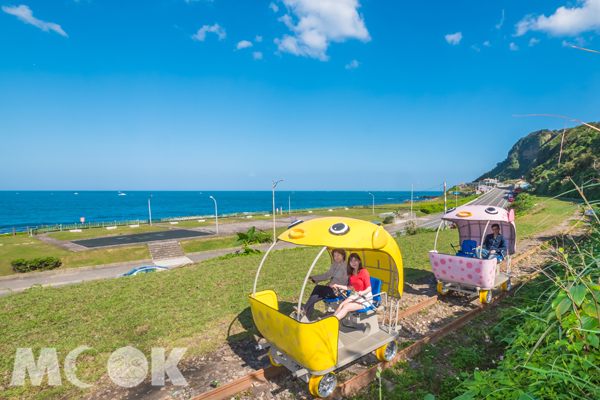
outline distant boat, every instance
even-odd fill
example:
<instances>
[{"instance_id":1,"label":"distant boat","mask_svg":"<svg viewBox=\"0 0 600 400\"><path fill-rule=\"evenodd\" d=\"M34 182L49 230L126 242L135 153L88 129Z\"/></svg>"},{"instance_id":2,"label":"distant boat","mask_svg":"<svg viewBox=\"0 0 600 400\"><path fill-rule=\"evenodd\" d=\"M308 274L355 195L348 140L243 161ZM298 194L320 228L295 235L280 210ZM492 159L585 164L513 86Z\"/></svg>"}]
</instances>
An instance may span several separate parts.
<instances>
[{"instance_id":1,"label":"distant boat","mask_svg":"<svg viewBox=\"0 0 600 400\"><path fill-rule=\"evenodd\" d=\"M118 195L120 196L124 196L127 194L123 193L122 194L119 190Z\"/></svg>"},{"instance_id":2,"label":"distant boat","mask_svg":"<svg viewBox=\"0 0 600 400\"><path fill-rule=\"evenodd\" d=\"M73 193L76 195L78 195L78 193Z\"/></svg>"}]
</instances>

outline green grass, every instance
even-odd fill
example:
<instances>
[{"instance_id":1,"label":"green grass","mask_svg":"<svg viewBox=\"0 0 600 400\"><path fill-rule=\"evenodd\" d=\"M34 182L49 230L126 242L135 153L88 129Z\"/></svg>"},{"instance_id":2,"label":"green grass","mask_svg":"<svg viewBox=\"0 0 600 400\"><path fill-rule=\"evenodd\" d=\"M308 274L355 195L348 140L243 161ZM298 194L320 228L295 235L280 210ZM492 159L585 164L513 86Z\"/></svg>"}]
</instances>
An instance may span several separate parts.
<instances>
[{"instance_id":1,"label":"green grass","mask_svg":"<svg viewBox=\"0 0 600 400\"><path fill-rule=\"evenodd\" d=\"M228 236L200 239L195 239L183 241L180 242L185 253L189 253L221 249L236 247L235 243L237 240L237 235L231 235L233 236ZM276 235L278 236L287 229L286 227L276 228ZM272 229L264 232L266 232L272 235Z\"/></svg>"},{"instance_id":2,"label":"green grass","mask_svg":"<svg viewBox=\"0 0 600 400\"><path fill-rule=\"evenodd\" d=\"M10 236L6 237L0 237L0 276L14 275L10 261L20 258L30 259L38 257L46 257L50 256L59 258L63 263L60 269L105 264L118 262L131 261L151 258L146 246L120 247L119 248L94 250L74 253L48 244L27 236Z\"/></svg>"},{"instance_id":3,"label":"green grass","mask_svg":"<svg viewBox=\"0 0 600 400\"><path fill-rule=\"evenodd\" d=\"M534 200L538 206L546 206L541 211L535 214L521 217L516 220L517 236L518 240L529 238L537 234L563 222L567 218L573 216L577 206L575 203L555 199L547 200L538 197Z\"/></svg>"},{"instance_id":4,"label":"green grass","mask_svg":"<svg viewBox=\"0 0 600 400\"><path fill-rule=\"evenodd\" d=\"M429 232L410 236L397 237L396 241L402 254L405 278L405 282L413 283L425 276L431 275L432 272L430 264L429 251L434 249L435 236L436 232ZM454 254L450 243L456 246L459 242L458 232L456 229L440 231L437 246L437 251L441 253Z\"/></svg>"},{"instance_id":5,"label":"green grass","mask_svg":"<svg viewBox=\"0 0 600 400\"><path fill-rule=\"evenodd\" d=\"M2 398L74 398L82 396L85 392L73 386L65 378L62 386L51 388L44 384L39 387L8 387L17 347L32 347L37 358L41 347L57 347L61 366L67 353L82 344L93 348L78 359L78 377L85 382L95 383L106 371L106 363L109 356L115 349L125 346L133 346L145 353L150 360L151 347L188 347L186 356L203 354L228 341L235 341L256 333L249 308L248 297L261 256L250 256L183 267L164 273L89 282L85 284L56 288L35 289L0 298L0 355L0 386L6 387ZM307 270L320 248L300 248L292 250L274 252L265 262L258 284L258 290L269 288L278 292L282 312L291 312L292 302L296 302ZM325 256L318 261L315 272L322 273L328 268L329 259Z\"/></svg>"},{"instance_id":6,"label":"green grass","mask_svg":"<svg viewBox=\"0 0 600 400\"><path fill-rule=\"evenodd\" d=\"M155 226L141 225L140 227L134 228L130 228L127 226L118 226L116 229L110 230L103 228L97 228L83 229L82 232L74 233L67 231L49 234L50 237L60 240L67 241L85 239L103 237L115 236L132 234L149 232L162 231L166 230L167 228Z\"/></svg>"}]
</instances>

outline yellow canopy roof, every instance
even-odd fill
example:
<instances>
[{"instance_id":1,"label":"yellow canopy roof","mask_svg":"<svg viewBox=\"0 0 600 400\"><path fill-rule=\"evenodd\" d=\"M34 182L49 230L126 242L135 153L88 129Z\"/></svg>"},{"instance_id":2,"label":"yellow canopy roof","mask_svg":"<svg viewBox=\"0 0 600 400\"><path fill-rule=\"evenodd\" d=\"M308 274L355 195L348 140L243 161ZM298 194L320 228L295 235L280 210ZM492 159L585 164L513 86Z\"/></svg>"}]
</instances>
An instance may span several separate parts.
<instances>
[{"instance_id":1,"label":"yellow canopy roof","mask_svg":"<svg viewBox=\"0 0 600 400\"><path fill-rule=\"evenodd\" d=\"M361 257L364 265L372 276L382 280L383 285L382 290L395 297L401 297L403 290L403 269L401 253L395 240L382 226L378 226L370 222L356 219L341 217L324 217L309 220L292 227L281 234L278 238L284 241L300 245L313 246L325 246L330 249L337 248L342 248L352 252L357 252Z\"/></svg>"}]
</instances>

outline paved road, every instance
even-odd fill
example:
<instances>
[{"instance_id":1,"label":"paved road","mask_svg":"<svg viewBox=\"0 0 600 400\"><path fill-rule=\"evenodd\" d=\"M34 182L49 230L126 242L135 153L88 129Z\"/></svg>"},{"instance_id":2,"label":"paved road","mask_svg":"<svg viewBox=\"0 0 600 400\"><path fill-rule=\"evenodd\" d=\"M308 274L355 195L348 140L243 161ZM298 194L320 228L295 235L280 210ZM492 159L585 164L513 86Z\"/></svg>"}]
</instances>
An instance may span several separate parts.
<instances>
[{"instance_id":1,"label":"paved road","mask_svg":"<svg viewBox=\"0 0 600 400\"><path fill-rule=\"evenodd\" d=\"M71 274L64 274L53 276L39 277L24 277L20 279L10 280L0 280L0 297L24 290L37 284L55 287L65 286L100 279L112 279L135 268L146 265L153 265L153 262L140 262L124 266L117 266L88 271L75 271ZM241 249L237 248L221 249L197 253L185 254L188 258L195 262L211 259ZM286 242L278 242L273 250L280 250L286 248L292 248L297 246ZM271 246L269 244L258 246L250 246L265 251Z\"/></svg>"},{"instance_id":2,"label":"paved road","mask_svg":"<svg viewBox=\"0 0 600 400\"><path fill-rule=\"evenodd\" d=\"M495 188L468 204L477 205L489 205L504 208L508 203L508 194L512 192L512 187L503 187L499 188ZM439 226L443 213L439 213L416 219L419 227L428 228L436 228ZM392 234L393 234L404 229L404 224L388 225L385 229ZM448 198L448 206L452 207L454 203L452 201L452 196Z\"/></svg>"}]
</instances>

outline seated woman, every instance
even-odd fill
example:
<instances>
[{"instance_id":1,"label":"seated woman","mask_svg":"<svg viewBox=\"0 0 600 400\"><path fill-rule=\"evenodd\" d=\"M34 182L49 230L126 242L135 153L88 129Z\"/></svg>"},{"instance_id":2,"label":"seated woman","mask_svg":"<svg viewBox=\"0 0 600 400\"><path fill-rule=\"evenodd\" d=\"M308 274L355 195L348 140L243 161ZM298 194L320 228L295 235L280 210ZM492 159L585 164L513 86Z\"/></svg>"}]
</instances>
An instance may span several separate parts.
<instances>
[{"instance_id":1,"label":"seated woman","mask_svg":"<svg viewBox=\"0 0 600 400\"><path fill-rule=\"evenodd\" d=\"M350 312L363 309L372 305L371 298L371 289L370 276L367 270L363 268L360 256L356 253L352 253L348 259L348 264L347 273L349 280L349 286L337 284L333 285L334 288L342 290L350 290L354 289L355 293L342 302L334 314L336 318L341 321Z\"/></svg>"},{"instance_id":2,"label":"seated woman","mask_svg":"<svg viewBox=\"0 0 600 400\"><path fill-rule=\"evenodd\" d=\"M332 253L334 260L330 268L326 273L309 277L315 284L329 279L329 281L325 286L321 285L316 285L313 290L308 300L302 310L309 319L312 314L316 303L326 298L334 298L338 297L333 288L337 284L345 284L348 282L346 258L346 252L342 249L333 249Z\"/></svg>"}]
</instances>

